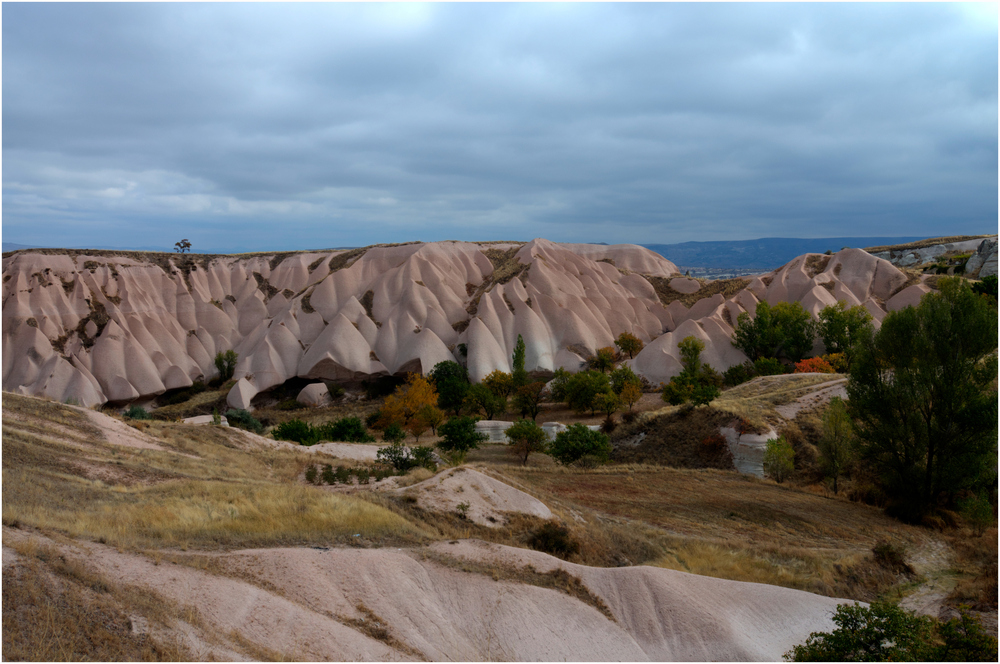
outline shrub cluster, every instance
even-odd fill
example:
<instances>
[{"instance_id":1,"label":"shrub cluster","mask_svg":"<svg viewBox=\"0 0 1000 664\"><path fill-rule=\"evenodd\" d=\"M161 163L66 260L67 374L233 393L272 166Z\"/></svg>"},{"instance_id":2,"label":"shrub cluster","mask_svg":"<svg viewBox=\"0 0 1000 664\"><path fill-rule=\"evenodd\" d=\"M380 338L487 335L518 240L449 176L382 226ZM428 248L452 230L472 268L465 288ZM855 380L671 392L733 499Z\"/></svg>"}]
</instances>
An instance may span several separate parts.
<instances>
[{"instance_id":1,"label":"shrub cluster","mask_svg":"<svg viewBox=\"0 0 1000 664\"><path fill-rule=\"evenodd\" d=\"M563 559L567 559L572 555L579 552L580 546L578 542L571 537L568 528L551 521L544 524L532 533L527 542L533 549L554 555Z\"/></svg>"},{"instance_id":2,"label":"shrub cluster","mask_svg":"<svg viewBox=\"0 0 1000 664\"><path fill-rule=\"evenodd\" d=\"M142 420L148 420L152 419L152 415L146 411L142 406L132 405L123 412L123 417L127 419Z\"/></svg>"},{"instance_id":3,"label":"shrub cluster","mask_svg":"<svg viewBox=\"0 0 1000 664\"><path fill-rule=\"evenodd\" d=\"M433 449L426 446L417 446L410 448L403 446L401 442L396 442L387 447L378 449L377 458L380 463L390 466L400 473L404 473L412 468L421 466L433 471L438 469L433 457Z\"/></svg>"},{"instance_id":4,"label":"shrub cluster","mask_svg":"<svg viewBox=\"0 0 1000 664\"><path fill-rule=\"evenodd\" d=\"M382 466L378 466L370 468L364 466L350 467L339 465L334 469L329 463L321 467L312 464L306 469L305 477L308 482L317 485L353 484L351 477L356 478L358 484L369 484L372 479L378 481L397 474L393 469Z\"/></svg>"},{"instance_id":5,"label":"shrub cluster","mask_svg":"<svg viewBox=\"0 0 1000 664\"><path fill-rule=\"evenodd\" d=\"M225 415L230 426L234 426L254 433L263 434L264 427L262 423L251 415L247 410L241 409L229 409Z\"/></svg>"},{"instance_id":6,"label":"shrub cluster","mask_svg":"<svg viewBox=\"0 0 1000 664\"><path fill-rule=\"evenodd\" d=\"M363 443L374 442L375 438L368 433L362 421L357 417L349 417L317 426L313 426L297 419L290 420L277 426L273 432L275 439L296 442L302 445L310 446L322 441L337 441Z\"/></svg>"}]
</instances>

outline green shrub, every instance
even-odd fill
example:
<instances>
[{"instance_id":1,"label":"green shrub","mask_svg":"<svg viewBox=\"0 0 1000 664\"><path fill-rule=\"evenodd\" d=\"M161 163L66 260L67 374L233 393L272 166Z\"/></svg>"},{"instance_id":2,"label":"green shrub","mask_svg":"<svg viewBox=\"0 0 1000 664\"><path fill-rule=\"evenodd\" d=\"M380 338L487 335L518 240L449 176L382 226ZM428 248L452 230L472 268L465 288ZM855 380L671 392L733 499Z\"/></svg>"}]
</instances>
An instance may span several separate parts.
<instances>
[{"instance_id":1,"label":"green shrub","mask_svg":"<svg viewBox=\"0 0 1000 664\"><path fill-rule=\"evenodd\" d=\"M761 358L753 363L754 372L758 376L762 376L781 375L789 372L785 365L775 358Z\"/></svg>"},{"instance_id":2,"label":"green shrub","mask_svg":"<svg viewBox=\"0 0 1000 664\"><path fill-rule=\"evenodd\" d=\"M322 474L322 480L324 484L331 485L337 483L337 479L330 464L326 464L323 469Z\"/></svg>"},{"instance_id":3,"label":"green shrub","mask_svg":"<svg viewBox=\"0 0 1000 664\"><path fill-rule=\"evenodd\" d=\"M570 426L564 431L558 433L554 442L550 445L549 453L563 464L569 464L579 460L586 455L592 456L602 463L607 462L610 457L612 449L608 436L600 432L591 430L585 424L577 423Z\"/></svg>"},{"instance_id":4,"label":"green shrub","mask_svg":"<svg viewBox=\"0 0 1000 664\"><path fill-rule=\"evenodd\" d=\"M977 618L969 614L968 607L960 607L960 616L943 623L929 617L917 616L892 604L877 602L868 607L843 604L838 607L832 620L838 627L831 632L813 632L804 644L796 646L783 656L790 661L997 661L997 639L985 633Z\"/></svg>"},{"instance_id":5,"label":"green shrub","mask_svg":"<svg viewBox=\"0 0 1000 664\"><path fill-rule=\"evenodd\" d=\"M410 449L415 465L423 467L433 472L437 470L437 465L434 460L434 453L432 448L428 446L417 446Z\"/></svg>"},{"instance_id":6,"label":"green shrub","mask_svg":"<svg viewBox=\"0 0 1000 664\"><path fill-rule=\"evenodd\" d=\"M388 447L377 449L377 460L382 463L392 466L396 471L403 473L418 465L409 450L398 441L393 443Z\"/></svg>"},{"instance_id":7,"label":"green shrub","mask_svg":"<svg viewBox=\"0 0 1000 664\"><path fill-rule=\"evenodd\" d=\"M238 355L232 349L227 351L217 353L214 362L216 367L219 372L219 377L223 382L230 380L233 376L238 359Z\"/></svg>"},{"instance_id":8,"label":"green shrub","mask_svg":"<svg viewBox=\"0 0 1000 664\"><path fill-rule=\"evenodd\" d=\"M189 400L194 396L205 391L207 387L202 381L195 381L190 387L183 389L176 393L168 397L165 401L165 405L173 405L185 402Z\"/></svg>"},{"instance_id":9,"label":"green shrub","mask_svg":"<svg viewBox=\"0 0 1000 664\"><path fill-rule=\"evenodd\" d=\"M318 471L314 465L310 465L305 472L305 480L311 484L316 484L317 482Z\"/></svg>"},{"instance_id":10,"label":"green shrub","mask_svg":"<svg viewBox=\"0 0 1000 664\"><path fill-rule=\"evenodd\" d=\"M397 423L394 422L385 428L382 435L383 442L387 442L391 444L401 443L406 438L406 431Z\"/></svg>"},{"instance_id":11,"label":"green shrub","mask_svg":"<svg viewBox=\"0 0 1000 664\"><path fill-rule=\"evenodd\" d=\"M299 402L295 398L290 398L282 401L275 405L276 410L286 411L295 410L306 408L306 405Z\"/></svg>"},{"instance_id":12,"label":"green shrub","mask_svg":"<svg viewBox=\"0 0 1000 664\"><path fill-rule=\"evenodd\" d=\"M344 417L330 424L323 425L321 428L321 440L364 443L375 442L375 438L368 433L360 418L356 417Z\"/></svg>"},{"instance_id":13,"label":"green shrub","mask_svg":"<svg viewBox=\"0 0 1000 664\"><path fill-rule=\"evenodd\" d=\"M381 409L378 409L366 416L365 420L365 424L367 428L373 429L377 429L378 422L381 417L382 413Z\"/></svg>"},{"instance_id":14,"label":"green shrub","mask_svg":"<svg viewBox=\"0 0 1000 664\"><path fill-rule=\"evenodd\" d=\"M960 513L963 519L974 531L977 537L982 536L987 528L995 523L993 507L984 491L978 494L970 497L960 502Z\"/></svg>"},{"instance_id":15,"label":"green shrub","mask_svg":"<svg viewBox=\"0 0 1000 664\"><path fill-rule=\"evenodd\" d=\"M329 395L332 400L335 400L343 397L346 391L345 388L340 385L333 383L326 383Z\"/></svg>"},{"instance_id":16,"label":"green shrub","mask_svg":"<svg viewBox=\"0 0 1000 664\"><path fill-rule=\"evenodd\" d=\"M475 428L476 419L468 416L462 416L451 419L439 427L439 431L443 438L438 444L438 448L450 453L456 463L460 463L469 450L478 448L480 442L484 442L488 439L488 435L477 432Z\"/></svg>"},{"instance_id":17,"label":"green shrub","mask_svg":"<svg viewBox=\"0 0 1000 664\"><path fill-rule=\"evenodd\" d=\"M230 426L234 426L258 434L263 433L264 428L261 422L252 416L247 410L241 409L229 409L225 415Z\"/></svg>"},{"instance_id":18,"label":"green shrub","mask_svg":"<svg viewBox=\"0 0 1000 664\"><path fill-rule=\"evenodd\" d=\"M791 444L782 436L767 441L764 454L763 467L765 474L779 483L790 477L794 469L794 451Z\"/></svg>"},{"instance_id":19,"label":"green shrub","mask_svg":"<svg viewBox=\"0 0 1000 664\"><path fill-rule=\"evenodd\" d=\"M550 521L545 523L531 534L528 543L533 549L551 554L566 560L572 555L579 552L581 545L570 536L568 529L554 522Z\"/></svg>"},{"instance_id":20,"label":"green shrub","mask_svg":"<svg viewBox=\"0 0 1000 664\"><path fill-rule=\"evenodd\" d=\"M313 433L312 428L309 424L297 419L293 419L278 425L272 432L275 439L295 442L305 445L311 445L316 442L312 436Z\"/></svg>"},{"instance_id":21,"label":"green shrub","mask_svg":"<svg viewBox=\"0 0 1000 664\"><path fill-rule=\"evenodd\" d=\"M152 416L141 406L135 405L131 406L123 412L123 417L127 419L142 420L151 420Z\"/></svg>"}]
</instances>

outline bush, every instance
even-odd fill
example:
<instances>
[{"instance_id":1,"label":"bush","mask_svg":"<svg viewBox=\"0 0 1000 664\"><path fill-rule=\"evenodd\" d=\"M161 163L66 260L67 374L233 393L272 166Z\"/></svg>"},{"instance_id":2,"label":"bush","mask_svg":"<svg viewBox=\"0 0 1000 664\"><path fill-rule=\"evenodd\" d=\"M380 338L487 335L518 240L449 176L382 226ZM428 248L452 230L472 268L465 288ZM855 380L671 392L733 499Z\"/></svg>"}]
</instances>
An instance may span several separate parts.
<instances>
[{"instance_id":1,"label":"bush","mask_svg":"<svg viewBox=\"0 0 1000 664\"><path fill-rule=\"evenodd\" d=\"M314 465L310 465L305 472L305 480L311 484L317 484L318 474L316 467Z\"/></svg>"},{"instance_id":2,"label":"bush","mask_svg":"<svg viewBox=\"0 0 1000 664\"><path fill-rule=\"evenodd\" d=\"M208 387L201 381L195 381L190 387L183 389L166 398L164 405L173 405L185 402L191 399L192 397L205 391Z\"/></svg>"},{"instance_id":3,"label":"bush","mask_svg":"<svg viewBox=\"0 0 1000 664\"><path fill-rule=\"evenodd\" d=\"M570 464L580 459L585 455L590 455L602 463L609 461L612 448L608 436L600 432L591 430L585 424L577 423L570 426L564 431L557 434L555 441L551 444L549 453L563 464Z\"/></svg>"},{"instance_id":4,"label":"bush","mask_svg":"<svg viewBox=\"0 0 1000 664\"><path fill-rule=\"evenodd\" d=\"M915 575L915 571L906 561L904 548L889 541L884 539L877 542L872 549L873 556L877 564L897 574Z\"/></svg>"},{"instance_id":5,"label":"bush","mask_svg":"<svg viewBox=\"0 0 1000 664\"><path fill-rule=\"evenodd\" d=\"M725 385L729 387L734 387L750 380L757 376L753 363L748 361L742 364L730 366L723 374L723 380Z\"/></svg>"},{"instance_id":6,"label":"bush","mask_svg":"<svg viewBox=\"0 0 1000 664\"><path fill-rule=\"evenodd\" d=\"M415 465L423 467L433 472L437 470L437 465L434 459L434 452L432 448L428 446L416 446L411 449L411 454Z\"/></svg>"},{"instance_id":7,"label":"bush","mask_svg":"<svg viewBox=\"0 0 1000 664\"><path fill-rule=\"evenodd\" d=\"M275 410L286 411L296 410L306 408L306 405L299 402L295 398L290 398L282 401L275 405Z\"/></svg>"},{"instance_id":8,"label":"bush","mask_svg":"<svg viewBox=\"0 0 1000 664\"><path fill-rule=\"evenodd\" d=\"M219 373L219 378L224 382L229 380L233 377L238 359L238 355L232 350L228 350L224 352L220 352L215 356L214 363Z\"/></svg>"},{"instance_id":9,"label":"bush","mask_svg":"<svg viewBox=\"0 0 1000 664\"><path fill-rule=\"evenodd\" d=\"M438 448L453 454L453 460L459 463L463 460L469 450L478 448L480 442L488 440L488 435L476 431L475 427L476 419L468 416L464 416L451 419L438 428L443 438L438 444Z\"/></svg>"},{"instance_id":10,"label":"bush","mask_svg":"<svg viewBox=\"0 0 1000 664\"><path fill-rule=\"evenodd\" d=\"M763 467L765 474L779 483L790 477L794 469L794 451L790 443L789 444L783 436L778 438L767 441L763 461Z\"/></svg>"},{"instance_id":11,"label":"bush","mask_svg":"<svg viewBox=\"0 0 1000 664\"><path fill-rule=\"evenodd\" d=\"M579 543L572 539L567 528L551 521L536 529L529 538L528 543L531 548L557 556L563 559L567 559L572 555L578 553L580 548Z\"/></svg>"},{"instance_id":12,"label":"bush","mask_svg":"<svg viewBox=\"0 0 1000 664\"><path fill-rule=\"evenodd\" d=\"M383 442L387 442L393 444L400 443L406 438L406 433L398 423L393 422L383 430L382 436Z\"/></svg>"},{"instance_id":13,"label":"bush","mask_svg":"<svg viewBox=\"0 0 1000 664\"><path fill-rule=\"evenodd\" d=\"M838 628L829 633L813 632L804 644L796 646L785 654L784 659L792 661L997 661L997 639L984 632L978 620L969 614L967 606L960 608L960 616L943 623L929 617L917 616L890 603L875 603L866 608L858 604L838 606L833 619Z\"/></svg>"},{"instance_id":14,"label":"bush","mask_svg":"<svg viewBox=\"0 0 1000 664\"><path fill-rule=\"evenodd\" d=\"M404 472L418 465L409 450L398 441L393 443L388 447L377 449L377 461L391 466L396 470L400 472Z\"/></svg>"},{"instance_id":15,"label":"bush","mask_svg":"<svg viewBox=\"0 0 1000 664\"><path fill-rule=\"evenodd\" d=\"M152 416L141 406L135 405L131 406L123 412L123 417L127 419L142 420L151 420Z\"/></svg>"},{"instance_id":16,"label":"bush","mask_svg":"<svg viewBox=\"0 0 1000 664\"><path fill-rule=\"evenodd\" d=\"M293 419L278 425L272 432L275 439L295 442L305 445L310 445L314 444L312 427L309 424L297 419Z\"/></svg>"},{"instance_id":17,"label":"bush","mask_svg":"<svg viewBox=\"0 0 1000 664\"><path fill-rule=\"evenodd\" d=\"M761 358L754 362L753 367L757 376L762 376L781 375L788 372L785 366L778 360L774 358Z\"/></svg>"},{"instance_id":18,"label":"bush","mask_svg":"<svg viewBox=\"0 0 1000 664\"><path fill-rule=\"evenodd\" d=\"M231 409L226 412L227 421L230 425L258 434L262 434L264 429L262 423L255 418L245 409Z\"/></svg>"},{"instance_id":19,"label":"bush","mask_svg":"<svg viewBox=\"0 0 1000 664\"><path fill-rule=\"evenodd\" d=\"M960 513L963 519L974 531L977 537L982 536L987 528L995 522L993 507L984 491L979 494L968 498L960 502Z\"/></svg>"},{"instance_id":20,"label":"bush","mask_svg":"<svg viewBox=\"0 0 1000 664\"><path fill-rule=\"evenodd\" d=\"M338 420L332 423L325 424L318 428L318 432L320 436L320 440L366 443L374 442L375 438L368 433L360 418L356 417L346 417Z\"/></svg>"},{"instance_id":21,"label":"bush","mask_svg":"<svg viewBox=\"0 0 1000 664\"><path fill-rule=\"evenodd\" d=\"M833 366L821 357L812 357L795 363L794 373L822 373L831 374L835 373Z\"/></svg>"},{"instance_id":22,"label":"bush","mask_svg":"<svg viewBox=\"0 0 1000 664\"><path fill-rule=\"evenodd\" d=\"M589 370L574 374L567 379L563 388L566 404L575 411L581 413L589 409L592 415L598 406L597 398L600 394L612 392L608 375L599 371Z\"/></svg>"},{"instance_id":23,"label":"bush","mask_svg":"<svg viewBox=\"0 0 1000 664\"><path fill-rule=\"evenodd\" d=\"M368 415L365 419L365 423L366 427L373 429L377 429L379 420L380 420L383 412L379 409L374 411Z\"/></svg>"}]
</instances>

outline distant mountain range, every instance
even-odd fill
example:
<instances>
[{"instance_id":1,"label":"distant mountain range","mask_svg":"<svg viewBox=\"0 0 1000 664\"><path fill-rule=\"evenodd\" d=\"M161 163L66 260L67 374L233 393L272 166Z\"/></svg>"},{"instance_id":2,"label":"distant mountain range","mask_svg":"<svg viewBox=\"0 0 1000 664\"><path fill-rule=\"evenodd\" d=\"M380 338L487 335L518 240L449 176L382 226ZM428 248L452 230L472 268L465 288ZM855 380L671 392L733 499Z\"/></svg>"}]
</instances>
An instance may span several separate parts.
<instances>
[{"instance_id":1,"label":"distant mountain range","mask_svg":"<svg viewBox=\"0 0 1000 664\"><path fill-rule=\"evenodd\" d=\"M765 238L750 240L726 241L689 242L674 244L644 244L643 246L663 256L682 268L704 268L712 270L767 271L777 268L803 253L821 253L828 250L837 251L845 247L863 248L884 245L900 244L925 239L921 236L900 237L852 237L830 238ZM116 247L102 245L86 247L71 247L75 249L96 249L138 251L169 251L161 247ZM33 248L38 246L2 242L2 252ZM205 248L191 252L215 254L233 253L231 249Z\"/></svg>"},{"instance_id":2,"label":"distant mountain range","mask_svg":"<svg viewBox=\"0 0 1000 664\"><path fill-rule=\"evenodd\" d=\"M847 247L860 248L907 243L923 239L917 236L899 237L851 237L829 238L763 238L751 240L726 241L689 242L674 244L644 244L643 246L663 256L678 266L684 268L700 268L767 271L780 267L794 258L806 253L822 253L830 250L835 252Z\"/></svg>"}]
</instances>

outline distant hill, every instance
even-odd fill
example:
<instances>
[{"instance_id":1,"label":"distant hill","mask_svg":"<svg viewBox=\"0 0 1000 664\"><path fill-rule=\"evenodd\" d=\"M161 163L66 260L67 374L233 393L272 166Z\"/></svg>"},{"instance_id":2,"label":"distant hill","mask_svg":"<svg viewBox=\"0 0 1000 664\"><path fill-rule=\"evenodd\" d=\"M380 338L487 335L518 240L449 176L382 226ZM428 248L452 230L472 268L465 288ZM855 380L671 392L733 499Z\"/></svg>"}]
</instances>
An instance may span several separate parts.
<instances>
[{"instance_id":1,"label":"distant hill","mask_svg":"<svg viewBox=\"0 0 1000 664\"><path fill-rule=\"evenodd\" d=\"M680 267L697 267L723 269L772 270L805 253L822 253L830 250L835 252L847 247L862 248L880 245L902 244L924 239L922 235L901 237L852 237L830 238L763 238L751 240L728 241L689 242L674 244L644 244L643 246L663 256Z\"/></svg>"}]
</instances>

